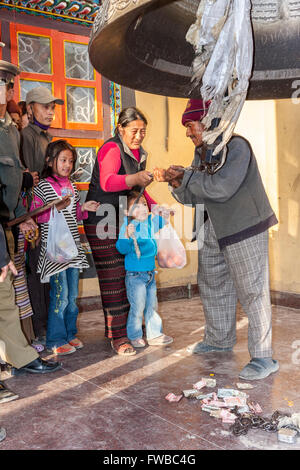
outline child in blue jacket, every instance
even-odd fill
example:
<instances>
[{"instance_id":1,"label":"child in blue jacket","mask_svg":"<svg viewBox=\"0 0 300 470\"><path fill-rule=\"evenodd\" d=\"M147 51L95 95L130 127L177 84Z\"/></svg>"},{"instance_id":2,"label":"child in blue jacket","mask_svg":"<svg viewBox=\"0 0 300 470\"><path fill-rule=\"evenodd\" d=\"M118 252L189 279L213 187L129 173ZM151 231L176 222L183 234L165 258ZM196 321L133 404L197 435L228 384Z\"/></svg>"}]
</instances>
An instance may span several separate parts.
<instances>
[{"instance_id":1,"label":"child in blue jacket","mask_svg":"<svg viewBox=\"0 0 300 470\"><path fill-rule=\"evenodd\" d=\"M165 220L159 216L153 216L149 211L145 197L141 196L139 203L133 207L139 193L136 191L131 191L127 197L127 214L133 217L132 221L128 224L128 217L125 217L121 228L116 246L119 252L125 255L126 285L127 295L130 306L127 322L127 335L133 346L137 348L145 347L146 343L143 338L142 323L144 314L147 341L149 345L162 346L173 342L173 338L169 336L164 335L162 331L162 322L161 318L157 312L157 293L155 277L155 257L157 253L157 247L155 235L165 224Z\"/></svg>"}]
</instances>

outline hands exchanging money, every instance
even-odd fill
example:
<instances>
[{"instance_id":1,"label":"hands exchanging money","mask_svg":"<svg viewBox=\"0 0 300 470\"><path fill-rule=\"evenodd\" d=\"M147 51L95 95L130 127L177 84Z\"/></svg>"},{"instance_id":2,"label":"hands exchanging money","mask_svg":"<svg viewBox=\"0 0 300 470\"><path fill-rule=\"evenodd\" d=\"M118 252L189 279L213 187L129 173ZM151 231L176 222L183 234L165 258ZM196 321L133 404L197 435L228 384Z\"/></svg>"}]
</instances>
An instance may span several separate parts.
<instances>
[{"instance_id":1,"label":"hands exchanging money","mask_svg":"<svg viewBox=\"0 0 300 470\"><path fill-rule=\"evenodd\" d=\"M168 182L171 186L175 188L180 186L181 185L184 173L184 167L182 166L176 165L172 165L167 169L155 168L153 171L154 179L155 181L162 182Z\"/></svg>"}]
</instances>

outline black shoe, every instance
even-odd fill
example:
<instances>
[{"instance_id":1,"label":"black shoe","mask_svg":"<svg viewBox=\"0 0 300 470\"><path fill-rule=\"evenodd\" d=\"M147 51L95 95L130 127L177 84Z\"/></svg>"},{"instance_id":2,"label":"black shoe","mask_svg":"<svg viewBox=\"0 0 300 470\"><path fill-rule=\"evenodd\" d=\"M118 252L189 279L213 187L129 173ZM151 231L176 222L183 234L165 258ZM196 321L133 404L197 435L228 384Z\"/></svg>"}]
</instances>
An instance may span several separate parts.
<instances>
[{"instance_id":1,"label":"black shoe","mask_svg":"<svg viewBox=\"0 0 300 470\"><path fill-rule=\"evenodd\" d=\"M44 360L39 357L38 358L26 365L18 369L14 368L14 371L13 375L17 375L21 374L25 372L42 374L47 373L54 372L61 368L62 364L59 362L53 362Z\"/></svg>"},{"instance_id":2,"label":"black shoe","mask_svg":"<svg viewBox=\"0 0 300 470\"><path fill-rule=\"evenodd\" d=\"M11 401L19 398L19 396L12 391L7 388L3 382L0 382L0 404L3 403Z\"/></svg>"}]
</instances>

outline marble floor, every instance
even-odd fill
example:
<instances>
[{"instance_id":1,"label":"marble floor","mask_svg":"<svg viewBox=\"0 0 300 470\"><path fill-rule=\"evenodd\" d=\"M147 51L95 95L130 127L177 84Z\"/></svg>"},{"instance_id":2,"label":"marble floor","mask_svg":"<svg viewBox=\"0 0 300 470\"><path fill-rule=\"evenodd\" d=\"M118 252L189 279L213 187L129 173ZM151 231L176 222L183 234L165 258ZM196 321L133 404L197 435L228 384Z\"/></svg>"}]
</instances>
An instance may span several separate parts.
<instances>
[{"instance_id":1,"label":"marble floor","mask_svg":"<svg viewBox=\"0 0 300 470\"><path fill-rule=\"evenodd\" d=\"M164 322L164 332L175 337L174 343L164 347L147 347L138 351L137 355L125 358L115 354L103 334L104 329L102 310L81 313L78 320L79 336L85 344L84 348L71 355L61 358L63 365L60 371L42 376L29 374L5 379L6 385L19 394L20 399L0 405L0 426L6 428L7 438L0 443L0 450L234 450L267 450L300 449L300 436L295 444L278 443L277 434L251 428L246 436L233 436L228 425L200 410L200 401L183 398L179 403L169 403L164 397L170 392L178 394L184 389L190 388L197 381L214 373L218 388L224 387L235 388L239 372L248 361L247 342L247 319L239 309L237 316L237 343L232 352L201 355L190 355L186 350L187 346L202 338L204 327L204 317L199 297L193 298L159 303L159 310ZM274 357L280 361L280 370L264 380L253 382L256 387L248 391L251 401L258 402L263 410L263 416L269 416L276 410L292 413L300 412L300 376L299 372L300 356L300 312L289 308L273 307L273 337ZM54 357L46 353L42 353L45 358Z\"/></svg>"}]
</instances>

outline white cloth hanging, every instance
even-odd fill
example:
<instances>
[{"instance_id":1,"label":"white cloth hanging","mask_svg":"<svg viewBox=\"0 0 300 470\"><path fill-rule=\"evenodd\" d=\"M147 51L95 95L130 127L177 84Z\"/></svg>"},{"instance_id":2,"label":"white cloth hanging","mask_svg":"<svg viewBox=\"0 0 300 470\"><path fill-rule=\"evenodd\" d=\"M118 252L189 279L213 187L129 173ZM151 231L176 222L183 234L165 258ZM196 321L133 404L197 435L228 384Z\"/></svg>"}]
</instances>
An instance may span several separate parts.
<instances>
[{"instance_id":1,"label":"white cloth hanging","mask_svg":"<svg viewBox=\"0 0 300 470\"><path fill-rule=\"evenodd\" d=\"M214 118L220 118L219 125L212 130L205 131L203 135L204 143L213 144L218 136L222 134L222 139L212 154L217 155L224 147L231 137L246 98L253 61L253 35L251 21L251 0L201 0L198 8L196 21L189 29L185 39L192 44L196 54L193 64L193 76L194 86L199 86L202 80L200 91L201 96L204 101L212 100L207 114L202 122L208 130Z\"/></svg>"}]
</instances>

